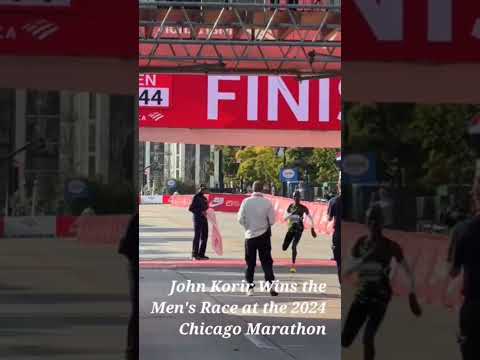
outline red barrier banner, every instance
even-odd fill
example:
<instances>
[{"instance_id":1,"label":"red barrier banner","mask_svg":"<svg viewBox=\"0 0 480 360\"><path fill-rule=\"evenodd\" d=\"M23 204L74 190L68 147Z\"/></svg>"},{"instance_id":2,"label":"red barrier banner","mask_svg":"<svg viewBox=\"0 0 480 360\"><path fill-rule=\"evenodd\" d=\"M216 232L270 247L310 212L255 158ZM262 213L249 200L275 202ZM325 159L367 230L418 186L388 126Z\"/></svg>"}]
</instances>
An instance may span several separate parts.
<instances>
[{"instance_id":1,"label":"red barrier banner","mask_svg":"<svg viewBox=\"0 0 480 360\"><path fill-rule=\"evenodd\" d=\"M131 215L105 215L101 216L82 216L78 218L77 239L83 243L94 244L117 245L122 237L125 235L127 227L131 219Z\"/></svg>"},{"instance_id":2,"label":"red barrier banner","mask_svg":"<svg viewBox=\"0 0 480 360\"><path fill-rule=\"evenodd\" d=\"M215 209L215 211L230 212L238 212L242 203L244 199L248 197L247 195L235 194L209 194L209 202L211 207Z\"/></svg>"},{"instance_id":3,"label":"red barrier banner","mask_svg":"<svg viewBox=\"0 0 480 360\"><path fill-rule=\"evenodd\" d=\"M133 0L118 1L114 0L55 0L51 1L17 0L1 0L0 5L0 54L5 55L102 57L138 59L138 40L137 35L138 13L138 2Z\"/></svg>"},{"instance_id":4,"label":"red barrier banner","mask_svg":"<svg viewBox=\"0 0 480 360\"><path fill-rule=\"evenodd\" d=\"M328 221L327 211L328 205L324 203L308 202L302 202L309 210L312 216L314 225L317 232L322 234L331 235L333 231L333 221ZM242 201L251 195L235 194L209 194L209 205L216 210L214 211L231 212L238 212ZM286 223L284 216L285 212L289 205L293 203L293 200L287 198L275 196L265 195L272 203L275 210L277 223ZM170 204L174 206L188 208L192 201L193 195L173 195L170 199ZM305 223L305 228L309 229L311 226L308 220Z\"/></svg>"},{"instance_id":5,"label":"red barrier banner","mask_svg":"<svg viewBox=\"0 0 480 360\"><path fill-rule=\"evenodd\" d=\"M423 303L439 305L455 308L461 304L462 298L462 277L452 280L449 276L449 264L446 262L449 240L446 236L424 233L399 231L395 230L385 230L384 235L401 246L406 260L411 267L415 277L417 296ZM358 238L362 235L367 235L366 225L342 222L342 259L348 259L351 255L351 249ZM391 274L391 282L394 295L405 297L409 294L409 282L404 272L395 262Z\"/></svg>"},{"instance_id":6,"label":"red barrier banner","mask_svg":"<svg viewBox=\"0 0 480 360\"><path fill-rule=\"evenodd\" d=\"M192 201L193 197L193 195L173 195L170 197L170 201L169 201L171 205L177 207L181 207L188 208L190 205Z\"/></svg>"},{"instance_id":7,"label":"red barrier banner","mask_svg":"<svg viewBox=\"0 0 480 360\"><path fill-rule=\"evenodd\" d=\"M342 43L342 61L412 61L419 62L426 61L439 63L460 62L480 62L480 53L478 49L480 45L480 2L475 0L454 1L450 0L393 0L387 1L365 0L344 0L342 4L342 26L343 38L347 40Z\"/></svg>"},{"instance_id":8,"label":"red barrier banner","mask_svg":"<svg viewBox=\"0 0 480 360\"><path fill-rule=\"evenodd\" d=\"M290 76L209 75L176 75L139 74L139 127L203 129L253 129L339 131L341 127L341 80L337 78L299 81L296 77Z\"/></svg>"},{"instance_id":9,"label":"red barrier banner","mask_svg":"<svg viewBox=\"0 0 480 360\"><path fill-rule=\"evenodd\" d=\"M57 216L56 221L56 233L57 237L76 237L77 235L77 224L76 222L78 218L79 217L73 216L61 215L63 216Z\"/></svg>"},{"instance_id":10,"label":"red barrier banner","mask_svg":"<svg viewBox=\"0 0 480 360\"><path fill-rule=\"evenodd\" d=\"M216 211L227 212L238 212L243 199L247 197L246 195L236 194L208 194L209 205ZM170 197L170 204L177 207L181 207L188 208L192 201L194 195L174 195Z\"/></svg>"}]
</instances>

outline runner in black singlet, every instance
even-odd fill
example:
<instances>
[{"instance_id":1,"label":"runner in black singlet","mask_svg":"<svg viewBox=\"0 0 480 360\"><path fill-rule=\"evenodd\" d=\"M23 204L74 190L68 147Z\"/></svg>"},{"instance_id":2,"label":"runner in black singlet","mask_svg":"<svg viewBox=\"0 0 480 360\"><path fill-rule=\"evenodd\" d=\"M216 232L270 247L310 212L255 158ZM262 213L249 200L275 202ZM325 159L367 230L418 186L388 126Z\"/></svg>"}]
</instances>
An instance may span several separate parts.
<instances>
[{"instance_id":1,"label":"runner in black singlet","mask_svg":"<svg viewBox=\"0 0 480 360\"><path fill-rule=\"evenodd\" d=\"M365 324L363 340L364 348L364 360L373 360L375 356L374 338L383 320L392 295L392 291L390 283L390 266L393 259L402 266L409 277L411 282L411 293L414 293L414 279L411 271L404 258L403 252L400 245L382 235L383 214L380 206L374 206L367 211L368 235L360 237L352 249L352 259L344 271L345 276L354 273L358 273L358 285L354 300L348 313L345 321L341 339L343 347L349 347L355 339L361 327Z\"/></svg>"},{"instance_id":2,"label":"runner in black singlet","mask_svg":"<svg viewBox=\"0 0 480 360\"><path fill-rule=\"evenodd\" d=\"M292 273L296 272L295 266L297 255L297 247L303 233L305 216L309 218L312 226L311 231L313 237L317 237L313 225L313 219L310 214L308 208L301 204L301 195L299 191L295 191L294 195L293 195L295 202L288 207L285 213L285 219L288 220L288 230L283 243L282 250L285 252L292 243L292 265L290 271Z\"/></svg>"}]
</instances>

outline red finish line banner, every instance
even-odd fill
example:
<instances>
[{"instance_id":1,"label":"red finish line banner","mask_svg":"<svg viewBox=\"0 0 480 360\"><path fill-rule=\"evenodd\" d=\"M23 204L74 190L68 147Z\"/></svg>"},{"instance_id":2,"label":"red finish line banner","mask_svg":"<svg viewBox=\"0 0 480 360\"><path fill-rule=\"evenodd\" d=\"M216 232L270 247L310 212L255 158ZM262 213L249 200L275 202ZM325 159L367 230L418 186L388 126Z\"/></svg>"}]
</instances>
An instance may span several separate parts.
<instances>
[{"instance_id":1,"label":"red finish line banner","mask_svg":"<svg viewBox=\"0 0 480 360\"><path fill-rule=\"evenodd\" d=\"M341 80L337 78L298 81L296 77L282 76L198 75L175 75L141 74L139 78L139 127L210 129L255 129L300 130L332 130L339 131L341 127Z\"/></svg>"},{"instance_id":2,"label":"red finish line banner","mask_svg":"<svg viewBox=\"0 0 480 360\"><path fill-rule=\"evenodd\" d=\"M0 0L0 55L56 56L102 57L138 59L138 2L133 0L104 0L100 1L90 0L54 0L50 1L40 0Z\"/></svg>"},{"instance_id":3,"label":"red finish line banner","mask_svg":"<svg viewBox=\"0 0 480 360\"><path fill-rule=\"evenodd\" d=\"M462 62L480 61L480 2L476 0L465 0L461 1L447 0L391 0L387 1L369 0L345 0L342 4L342 28L344 41L342 45L342 60L347 61L428 61L440 63L463 61Z\"/></svg>"}]
</instances>

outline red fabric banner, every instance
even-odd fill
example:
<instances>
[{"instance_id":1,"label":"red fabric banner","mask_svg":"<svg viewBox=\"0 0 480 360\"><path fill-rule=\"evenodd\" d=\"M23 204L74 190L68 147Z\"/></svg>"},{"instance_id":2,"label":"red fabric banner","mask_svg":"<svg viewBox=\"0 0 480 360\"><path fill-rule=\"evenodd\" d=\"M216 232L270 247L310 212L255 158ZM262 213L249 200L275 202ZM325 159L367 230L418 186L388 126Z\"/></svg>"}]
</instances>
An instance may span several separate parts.
<instances>
[{"instance_id":1,"label":"red fabric banner","mask_svg":"<svg viewBox=\"0 0 480 360\"><path fill-rule=\"evenodd\" d=\"M405 257L415 276L416 287L418 298L424 303L446 306L450 308L458 307L462 300L462 277L453 280L449 277L448 270L449 266L446 261L449 241L448 237L440 235L392 230L384 230L385 236L399 244L402 248ZM358 238L363 234L367 234L366 225L342 222L342 259L348 259L351 255L351 249ZM409 283L402 269L395 265L391 272L392 287L395 295L406 297L409 291Z\"/></svg>"},{"instance_id":2,"label":"red fabric banner","mask_svg":"<svg viewBox=\"0 0 480 360\"><path fill-rule=\"evenodd\" d=\"M101 57L138 59L138 2L133 0L104 0L100 1L86 0L54 1L37 6L31 5L39 2L25 0L0 2L0 55L6 55Z\"/></svg>"},{"instance_id":3,"label":"red fabric banner","mask_svg":"<svg viewBox=\"0 0 480 360\"><path fill-rule=\"evenodd\" d=\"M77 233L77 229L76 222L78 218L79 217L73 216L61 215L63 216L57 216L56 221L56 236L59 237L76 237Z\"/></svg>"},{"instance_id":4,"label":"red fabric banner","mask_svg":"<svg viewBox=\"0 0 480 360\"><path fill-rule=\"evenodd\" d=\"M131 215L106 215L102 216L83 216L79 217L77 222L78 226L77 235L77 239L81 242L91 244L96 244L117 245L122 237L125 235L127 227L131 219Z\"/></svg>"},{"instance_id":5,"label":"red fabric banner","mask_svg":"<svg viewBox=\"0 0 480 360\"><path fill-rule=\"evenodd\" d=\"M480 43L480 2L473 0L456 1L448 0L431 1L427 0L393 0L389 1L361 0L343 0L342 5L342 31L344 40L342 44L342 61L426 61L439 63L460 62L480 62L480 54L478 50Z\"/></svg>"},{"instance_id":6,"label":"red fabric banner","mask_svg":"<svg viewBox=\"0 0 480 360\"><path fill-rule=\"evenodd\" d=\"M328 205L323 203L306 202L302 202L309 210L313 218L315 230L320 233L329 235L332 234L333 226L333 222L328 222L327 211ZM209 194L209 203L216 211L231 212L238 212L242 201L250 195L234 194ZM265 195L272 203L276 213L276 219L277 223L286 223L284 216L285 211L294 200L286 198L274 196ZM170 204L174 206L188 208L194 195L175 195L170 197ZM305 228L309 229L311 226L308 220L305 223ZM218 203L222 205L215 206Z\"/></svg>"},{"instance_id":7,"label":"red fabric banner","mask_svg":"<svg viewBox=\"0 0 480 360\"><path fill-rule=\"evenodd\" d=\"M339 131L341 127L341 82L339 78L298 81L296 77L288 76L204 75L175 75L141 74L139 78L139 127L205 129L253 129Z\"/></svg>"}]
</instances>

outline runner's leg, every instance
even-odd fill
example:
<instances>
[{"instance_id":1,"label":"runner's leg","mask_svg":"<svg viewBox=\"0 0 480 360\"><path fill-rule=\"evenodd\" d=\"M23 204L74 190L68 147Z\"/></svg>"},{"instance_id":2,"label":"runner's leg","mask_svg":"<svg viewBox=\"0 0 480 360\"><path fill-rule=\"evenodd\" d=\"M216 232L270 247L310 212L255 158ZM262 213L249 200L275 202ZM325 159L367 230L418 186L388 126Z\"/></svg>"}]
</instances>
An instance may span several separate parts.
<instances>
[{"instance_id":1,"label":"runner's leg","mask_svg":"<svg viewBox=\"0 0 480 360\"><path fill-rule=\"evenodd\" d=\"M282 247L282 250L285 251L287 250L295 235L295 232L292 230L294 229L289 229L286 234L284 240Z\"/></svg>"},{"instance_id":2,"label":"runner's leg","mask_svg":"<svg viewBox=\"0 0 480 360\"><path fill-rule=\"evenodd\" d=\"M296 231L294 237L292 245L292 263L294 264L296 263L297 253L297 247L300 240L303 232L301 231Z\"/></svg>"},{"instance_id":3,"label":"runner's leg","mask_svg":"<svg viewBox=\"0 0 480 360\"><path fill-rule=\"evenodd\" d=\"M367 318L368 310L368 305L360 302L358 300L354 300L347 315L342 332L341 339L342 348L343 347L347 348L352 344L356 337L359 331L363 325Z\"/></svg>"},{"instance_id":4,"label":"runner's leg","mask_svg":"<svg viewBox=\"0 0 480 360\"><path fill-rule=\"evenodd\" d=\"M363 338L364 348L364 360L374 360L375 356L375 345L374 343L376 334L383 320L388 306L388 302L383 303L381 302L377 302L369 305L368 314L369 314L368 319L366 324Z\"/></svg>"}]
</instances>

